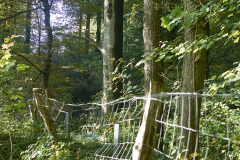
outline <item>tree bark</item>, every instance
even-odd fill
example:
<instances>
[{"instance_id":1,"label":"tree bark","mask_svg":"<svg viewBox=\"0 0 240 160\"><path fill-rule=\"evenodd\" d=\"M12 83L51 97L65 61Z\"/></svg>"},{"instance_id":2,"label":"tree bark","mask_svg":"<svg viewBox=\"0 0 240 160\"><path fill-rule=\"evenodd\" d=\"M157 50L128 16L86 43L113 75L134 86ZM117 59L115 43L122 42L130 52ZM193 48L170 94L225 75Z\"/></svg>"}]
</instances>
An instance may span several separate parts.
<instances>
[{"instance_id":1,"label":"tree bark","mask_svg":"<svg viewBox=\"0 0 240 160\"><path fill-rule=\"evenodd\" d=\"M52 98L51 92L50 89L45 89L45 93L46 97L45 101L48 108L49 109L49 113L51 113L52 109L52 101L49 99Z\"/></svg>"},{"instance_id":2,"label":"tree bark","mask_svg":"<svg viewBox=\"0 0 240 160\"><path fill-rule=\"evenodd\" d=\"M122 22L123 12L123 8L124 0L105 0L104 3L104 32L103 49L104 53L103 54L103 96L102 103L105 104L114 98L120 98L117 96L119 96L118 92L121 92L121 87L114 91L116 92L113 96L113 81L112 83L113 74L115 67L115 62L122 58L122 38L123 40L122 27L123 29ZM104 107L104 113L108 112L106 107ZM116 17L120 18L121 19L116 19ZM115 21L120 21L118 22ZM118 26L115 25L120 25Z\"/></svg>"},{"instance_id":3,"label":"tree bark","mask_svg":"<svg viewBox=\"0 0 240 160\"><path fill-rule=\"evenodd\" d=\"M42 21L40 17L39 16L38 11L36 11L37 22L38 34L38 55L41 55L41 36L42 34L41 29Z\"/></svg>"},{"instance_id":4,"label":"tree bark","mask_svg":"<svg viewBox=\"0 0 240 160\"><path fill-rule=\"evenodd\" d=\"M83 16L80 12L79 23L79 31L78 35L81 36L82 34L82 16Z\"/></svg>"},{"instance_id":5,"label":"tree bark","mask_svg":"<svg viewBox=\"0 0 240 160\"><path fill-rule=\"evenodd\" d=\"M40 88L33 88L33 93L35 97L37 107L39 112L42 117L45 127L48 132L52 134L56 141L57 141L57 135L56 128L54 124L54 122L51 117L49 111L49 109L47 108L42 95L42 89Z\"/></svg>"},{"instance_id":6,"label":"tree bark","mask_svg":"<svg viewBox=\"0 0 240 160\"><path fill-rule=\"evenodd\" d=\"M47 50L45 64L43 72L44 72L43 77L43 89L47 89L49 84L50 75L51 71L52 52L52 46L53 40L52 29L50 23L50 14L51 4L50 6L48 0L40 0L43 2L44 8L43 10L45 15L45 19L44 21L47 34Z\"/></svg>"},{"instance_id":7,"label":"tree bark","mask_svg":"<svg viewBox=\"0 0 240 160\"><path fill-rule=\"evenodd\" d=\"M90 38L90 27L91 13L88 12L87 15L86 27L85 36L86 38ZM85 44L86 54L90 53L89 52L89 41L85 41Z\"/></svg>"},{"instance_id":8,"label":"tree bark","mask_svg":"<svg viewBox=\"0 0 240 160\"><path fill-rule=\"evenodd\" d=\"M96 35L97 39L96 41L98 44L101 40L101 26L102 22L101 24L102 16L102 10L99 10L97 13L96 22L97 20L97 28ZM99 0L99 7L103 6L102 5L102 0Z\"/></svg>"},{"instance_id":9,"label":"tree bark","mask_svg":"<svg viewBox=\"0 0 240 160\"><path fill-rule=\"evenodd\" d=\"M37 110L35 106L33 105L33 101L31 98L29 101L28 99L28 103L30 114L30 116L32 120L32 123L36 123L37 119Z\"/></svg>"},{"instance_id":10,"label":"tree bark","mask_svg":"<svg viewBox=\"0 0 240 160\"><path fill-rule=\"evenodd\" d=\"M114 81L112 82L113 88L113 99L119 99L122 95L123 84L120 74L121 76L122 70L122 62L119 61L123 58L123 52L122 54L123 46L123 14L124 0L115 0L114 4L115 14L114 35L115 33L114 40L114 55L115 60L113 64L115 66L113 66L116 71L116 72L114 75L114 77L119 77Z\"/></svg>"},{"instance_id":11,"label":"tree bark","mask_svg":"<svg viewBox=\"0 0 240 160\"><path fill-rule=\"evenodd\" d=\"M162 112L162 108L163 106L161 102L151 100L152 97L156 98L155 96L160 93L164 91L163 74L164 70L163 61L155 62L159 58L155 55L151 59L145 62L144 70L145 84L145 97L147 97L147 101L144 104L144 111L143 120L134 145L133 150L133 160L149 160L153 159L154 154L154 150L152 149L156 147L157 138L156 134L160 132L162 125L156 122L155 119L160 119ZM144 50L145 58L149 58L151 53L153 53L155 48L159 47L159 42L161 39L161 21L160 19L162 14L161 5L161 0L144 0L144 13L143 26Z\"/></svg>"},{"instance_id":12,"label":"tree bark","mask_svg":"<svg viewBox=\"0 0 240 160\"><path fill-rule=\"evenodd\" d=\"M28 0L30 1L27 1L27 8L28 12L27 10L26 21L26 26L25 37L26 35L25 39L25 43L24 52L27 54L31 53L30 52L30 43L31 33L30 35L31 29L31 11L32 7L31 4L32 0Z\"/></svg>"},{"instance_id":13,"label":"tree bark","mask_svg":"<svg viewBox=\"0 0 240 160\"><path fill-rule=\"evenodd\" d=\"M101 39L101 34L102 20L102 10L100 9L97 13L96 22L97 20L97 24L96 39L97 37L96 42L99 43L100 43ZM98 5L101 9L103 2L103 0L99 0ZM98 48L97 50L96 48L95 52L99 52Z\"/></svg>"},{"instance_id":14,"label":"tree bark","mask_svg":"<svg viewBox=\"0 0 240 160\"><path fill-rule=\"evenodd\" d=\"M191 92L191 93L195 92L202 93L204 82L205 76L205 72L207 53L206 49L202 49L194 53L195 45L190 52L186 52L184 56L182 76L182 81L181 92ZM196 98L192 96L189 100L187 96L183 96L181 104L179 110L179 124L188 128L189 126L191 129L198 130L199 128L199 123L201 104L201 98ZM198 136L199 136L197 132L193 132L185 129L179 129L179 135L182 135L184 137L181 140L185 148L178 148L181 149L188 149L182 156L186 155L185 158L192 159L195 155L195 159L199 159L199 154L194 152L196 150L198 153ZM203 35L203 39L207 36L208 32L208 25L206 25L206 21L205 17L203 17L198 19L197 23L194 25L192 29L186 28L185 31L185 41L187 41L189 46L194 40L197 39L196 35ZM187 10L191 7L195 7L200 5L200 1L196 0L184 0L184 9ZM188 123L189 118L191 123ZM190 104L190 109L188 108ZM196 105L198 107L196 110ZM190 131L190 136L188 135ZM189 143L187 142L189 138ZM197 148L195 149L195 145ZM189 116L190 113L190 117Z\"/></svg>"}]
</instances>

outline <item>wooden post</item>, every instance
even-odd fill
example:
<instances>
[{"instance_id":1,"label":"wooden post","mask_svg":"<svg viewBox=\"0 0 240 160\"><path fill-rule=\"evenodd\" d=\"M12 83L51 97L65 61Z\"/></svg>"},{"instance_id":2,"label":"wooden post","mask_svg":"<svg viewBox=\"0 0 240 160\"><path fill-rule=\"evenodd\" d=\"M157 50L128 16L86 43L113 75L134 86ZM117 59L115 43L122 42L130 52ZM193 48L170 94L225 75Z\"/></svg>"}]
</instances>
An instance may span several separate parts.
<instances>
[{"instance_id":1,"label":"wooden post","mask_svg":"<svg viewBox=\"0 0 240 160\"><path fill-rule=\"evenodd\" d=\"M45 101L48 108L49 110L50 115L51 114L52 106L52 101L49 99L52 98L51 91L49 89L45 89L46 100Z\"/></svg>"},{"instance_id":2,"label":"wooden post","mask_svg":"<svg viewBox=\"0 0 240 160\"><path fill-rule=\"evenodd\" d=\"M160 117L162 113L162 103L157 101L151 100L153 94L164 92L163 91L163 87L161 83L155 81L151 81L153 82L150 82L150 90L148 96L147 94L147 99L144 108L144 112L141 126L138 132L138 134L133 147L133 156L132 160L146 160L144 159L152 160L154 155L154 149L156 146L157 138L156 134L159 133L159 132L161 125L156 122L155 123L155 119ZM160 98L162 98L161 95Z\"/></svg>"},{"instance_id":3,"label":"wooden post","mask_svg":"<svg viewBox=\"0 0 240 160\"><path fill-rule=\"evenodd\" d=\"M32 119L32 123L35 123L37 120L37 110L35 106L33 104L33 99L29 99L28 101L28 105L31 119Z\"/></svg>"},{"instance_id":4,"label":"wooden post","mask_svg":"<svg viewBox=\"0 0 240 160\"><path fill-rule=\"evenodd\" d=\"M117 153L118 147L118 145L120 137L120 129L119 124L114 124L114 141L113 156L115 158L117 158L118 152Z\"/></svg>"},{"instance_id":5,"label":"wooden post","mask_svg":"<svg viewBox=\"0 0 240 160\"><path fill-rule=\"evenodd\" d=\"M46 105L42 96L42 89L40 88L33 88L33 93L35 97L36 103L36 105L40 114L42 117L45 127L49 133L51 133L57 142L57 135L56 128L54 124L54 122L51 117L49 111L49 110L46 106Z\"/></svg>"}]
</instances>

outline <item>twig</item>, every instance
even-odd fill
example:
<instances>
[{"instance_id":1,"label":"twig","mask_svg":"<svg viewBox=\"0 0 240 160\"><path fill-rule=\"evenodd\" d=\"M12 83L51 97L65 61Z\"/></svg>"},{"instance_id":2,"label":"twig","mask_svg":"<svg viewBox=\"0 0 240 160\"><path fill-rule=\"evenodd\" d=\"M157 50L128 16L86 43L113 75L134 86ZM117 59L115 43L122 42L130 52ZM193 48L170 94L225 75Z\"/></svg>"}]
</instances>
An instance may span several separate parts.
<instances>
[{"instance_id":1,"label":"twig","mask_svg":"<svg viewBox=\"0 0 240 160\"><path fill-rule=\"evenodd\" d=\"M5 21L9 19L13 18L19 15L27 12L32 11L39 9L39 7L37 7L37 8L23 11L17 13L13 15L6 18L0 19L0 22Z\"/></svg>"}]
</instances>

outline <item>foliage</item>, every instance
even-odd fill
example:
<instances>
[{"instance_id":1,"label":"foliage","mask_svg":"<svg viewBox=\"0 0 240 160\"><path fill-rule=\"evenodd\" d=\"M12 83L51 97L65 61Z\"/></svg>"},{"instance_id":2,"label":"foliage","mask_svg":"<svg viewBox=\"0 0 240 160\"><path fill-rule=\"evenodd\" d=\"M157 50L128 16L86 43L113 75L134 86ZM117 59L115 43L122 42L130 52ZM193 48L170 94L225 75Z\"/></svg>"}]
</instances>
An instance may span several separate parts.
<instances>
[{"instance_id":1,"label":"foliage","mask_svg":"<svg viewBox=\"0 0 240 160\"><path fill-rule=\"evenodd\" d=\"M194 48L194 52L206 48L209 52L206 70L210 70L205 83L205 93L216 94L231 94L232 97L226 100L222 97L208 102L207 107L211 108L208 113L208 119L201 119L202 125L210 131L224 135L226 130L223 126L227 113L232 131L231 152L225 154L234 159L239 157L239 127L233 126L239 123L239 104L240 66L239 37L240 1L234 0L223 0L207 1L203 4L184 11L182 1L167 1L163 6L166 15L161 18L163 30L162 40L159 45L150 56L159 56L159 60L165 60L165 81L166 91L174 92L180 90L182 61L184 54ZM41 75L33 66L18 56L12 55L10 51L15 51L25 57L42 70L45 59L47 45L43 23L44 16L41 10L32 11L32 32L30 46L31 53L25 54L24 50L25 42L26 14L14 15L27 9L25 3L6 0L0 7L0 19L14 17L0 22L0 39L2 47L0 61L0 141L1 145L0 152L0 159L8 159L11 155L13 159L27 159L31 157L37 159L77 158L80 149L81 157L87 159L93 158L93 153L99 146L101 139L83 138L79 139L76 131L73 139L67 140L62 137L58 144L54 144L51 136L42 134L43 128L41 123L35 125L31 124L27 113L26 102L31 95L32 87L41 87ZM50 86L53 92L53 97L69 103L90 102L94 98L101 101L102 75L102 57L91 44L87 55L85 50L86 42L69 38L63 39L54 36L52 67ZM143 63L150 59L143 59L143 39L142 35L143 25L143 0L125 0L124 16L123 69L121 76L116 78L121 79L124 84L123 95L126 99L135 95L143 95L144 90L143 81ZM84 15L90 12L92 17L91 22L92 27L90 37L95 39L95 28L97 13L103 9L99 1L94 0L84 1L79 0L67 1L54 1L51 14L63 12L70 21L62 22L58 18L53 27L54 31L60 31L75 34L79 34L78 26L82 23L82 33L86 33ZM205 16L210 29L208 38L198 34L196 40L188 46L183 37L186 28L190 28L197 24L198 20ZM213 148L219 147L223 151L227 144L212 137L209 155L213 160L217 153L221 156L224 154L212 152ZM108 128L104 131L112 135L112 128ZM59 135L63 131L63 127L58 127ZM214 116L218 118L221 124L214 121ZM166 136L166 142L170 141L171 136ZM63 11L58 8L58 4L62 4ZM166 38L171 34L174 38ZM202 147L207 145L206 139ZM38 135L33 129L40 132ZM42 35L36 35L41 31ZM125 128L124 133L129 132ZM216 111L220 114L215 116ZM32 6L37 8L38 4ZM22 36L13 36L19 34ZM103 138L111 138L106 136Z\"/></svg>"},{"instance_id":2,"label":"foliage","mask_svg":"<svg viewBox=\"0 0 240 160\"><path fill-rule=\"evenodd\" d=\"M12 60L10 59L11 55L10 53L11 49L10 49L14 44L14 43L10 41L16 36L12 36L12 38L6 38L4 43L2 47L1 53L0 68L1 66L0 81L1 79L0 88L1 91L0 96L1 102L0 112L5 112L12 113L23 112L25 111L21 108L26 106L25 102L23 100L22 91L21 93L22 87L15 87L15 83L13 81L15 77L15 72L19 73L26 68L28 68L28 66L24 64L18 64L15 68L15 70L11 69L15 66L16 60Z\"/></svg>"},{"instance_id":3,"label":"foliage","mask_svg":"<svg viewBox=\"0 0 240 160\"><path fill-rule=\"evenodd\" d=\"M66 159L73 158L72 154L68 147L69 145L68 143L60 142L59 142L56 144L55 144L52 136L50 135L42 135L44 136L39 136L37 142L34 144L29 145L27 150L21 153L22 159L61 159Z\"/></svg>"}]
</instances>

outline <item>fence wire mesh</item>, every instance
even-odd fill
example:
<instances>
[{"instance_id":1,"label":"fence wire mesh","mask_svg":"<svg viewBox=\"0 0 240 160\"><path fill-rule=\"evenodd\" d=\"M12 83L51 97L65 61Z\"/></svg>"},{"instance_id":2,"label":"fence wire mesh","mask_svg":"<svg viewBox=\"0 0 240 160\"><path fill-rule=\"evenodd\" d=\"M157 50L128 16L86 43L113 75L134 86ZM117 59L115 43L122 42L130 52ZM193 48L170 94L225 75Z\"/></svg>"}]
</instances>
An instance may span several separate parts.
<instances>
[{"instance_id":1,"label":"fence wire mesh","mask_svg":"<svg viewBox=\"0 0 240 160\"><path fill-rule=\"evenodd\" d=\"M160 118L153 117L152 121L156 122L156 125L161 124L161 126L157 132L157 142L156 146L150 146L144 145L154 150L154 159L181 159L187 156L188 150L193 149L196 153L190 158L195 159L197 156L203 159L235 159L239 154L239 147L240 143L239 139L240 127L239 129L240 115L239 106L233 106L230 102L236 101L238 97L232 97L228 95L212 95L192 93L162 93L154 96L150 101L158 101L163 104L162 113ZM95 159L129 159L133 158L132 151L139 129L141 125L144 111L143 105L146 97L134 97L128 100L121 99L102 105L103 104L92 103L75 105L57 101L53 99L48 99L52 102L51 111L51 115L56 125L66 127L65 123L66 119L66 113L69 113L69 122L71 136L86 137L98 137L101 146L94 152ZM119 143L114 142L114 124L119 124L120 128ZM191 124L194 120L189 118L193 112L191 111L194 107L195 117L194 121L198 125L199 123L199 128L191 128ZM190 140L192 134L197 134L195 141ZM104 107L107 107L109 112L103 113ZM187 143L183 143L187 136ZM195 148L189 148L193 146ZM194 143L194 145L189 144Z\"/></svg>"}]
</instances>

